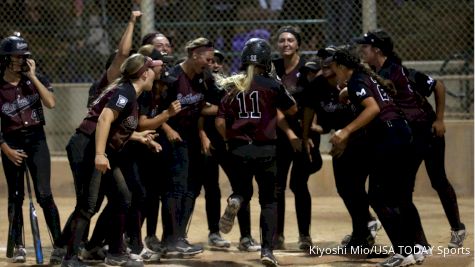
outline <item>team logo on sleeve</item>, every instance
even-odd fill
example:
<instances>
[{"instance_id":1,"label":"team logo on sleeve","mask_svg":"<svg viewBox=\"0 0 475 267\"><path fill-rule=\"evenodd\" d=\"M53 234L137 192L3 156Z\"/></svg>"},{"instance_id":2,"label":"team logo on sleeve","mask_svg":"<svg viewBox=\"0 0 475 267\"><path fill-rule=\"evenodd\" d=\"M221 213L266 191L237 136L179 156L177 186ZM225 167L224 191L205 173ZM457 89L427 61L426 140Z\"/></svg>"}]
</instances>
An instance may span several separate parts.
<instances>
[{"instance_id":1,"label":"team logo on sleeve","mask_svg":"<svg viewBox=\"0 0 475 267\"><path fill-rule=\"evenodd\" d=\"M124 108L128 101L129 100L125 97L121 95L119 95L119 97L116 103L116 106L122 108Z\"/></svg>"},{"instance_id":2,"label":"team logo on sleeve","mask_svg":"<svg viewBox=\"0 0 475 267\"><path fill-rule=\"evenodd\" d=\"M360 88L362 89L358 92L357 90L356 95L357 96L365 96L367 94L364 88Z\"/></svg>"},{"instance_id":3,"label":"team logo on sleeve","mask_svg":"<svg viewBox=\"0 0 475 267\"><path fill-rule=\"evenodd\" d=\"M432 77L428 76L428 80L426 81L428 85L431 85L434 81Z\"/></svg>"}]
</instances>

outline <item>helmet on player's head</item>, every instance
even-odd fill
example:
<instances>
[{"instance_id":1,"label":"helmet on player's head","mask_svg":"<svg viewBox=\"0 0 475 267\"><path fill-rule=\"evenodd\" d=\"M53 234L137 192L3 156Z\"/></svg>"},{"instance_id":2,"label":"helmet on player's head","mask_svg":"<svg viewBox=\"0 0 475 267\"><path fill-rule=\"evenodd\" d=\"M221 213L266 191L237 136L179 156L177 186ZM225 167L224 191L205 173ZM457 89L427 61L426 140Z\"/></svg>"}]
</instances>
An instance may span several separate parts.
<instances>
[{"instance_id":1,"label":"helmet on player's head","mask_svg":"<svg viewBox=\"0 0 475 267\"><path fill-rule=\"evenodd\" d=\"M28 44L22 37L16 36L12 35L14 36L11 36L7 37L0 41L0 55L4 56L9 55L31 55Z\"/></svg>"},{"instance_id":2,"label":"helmet on player's head","mask_svg":"<svg viewBox=\"0 0 475 267\"><path fill-rule=\"evenodd\" d=\"M256 65L264 67L268 72L271 68L271 48L269 44L266 40L258 38L251 38L246 42L241 55L241 69L245 69L249 65Z\"/></svg>"}]
</instances>

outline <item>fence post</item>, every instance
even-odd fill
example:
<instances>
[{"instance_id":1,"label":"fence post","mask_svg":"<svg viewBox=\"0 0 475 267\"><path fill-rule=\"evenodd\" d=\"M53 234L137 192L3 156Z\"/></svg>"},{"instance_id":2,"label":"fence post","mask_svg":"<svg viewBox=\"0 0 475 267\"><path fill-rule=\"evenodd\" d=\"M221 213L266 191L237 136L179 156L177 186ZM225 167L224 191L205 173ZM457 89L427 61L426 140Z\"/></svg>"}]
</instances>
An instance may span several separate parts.
<instances>
[{"instance_id":1,"label":"fence post","mask_svg":"<svg viewBox=\"0 0 475 267\"><path fill-rule=\"evenodd\" d=\"M141 37L145 36L148 33L155 31L154 24L155 7L154 0L142 0L140 6L142 12L141 23Z\"/></svg>"},{"instance_id":2,"label":"fence post","mask_svg":"<svg viewBox=\"0 0 475 267\"><path fill-rule=\"evenodd\" d=\"M365 33L371 30L373 30L377 28L377 13L376 0L363 0L362 3L362 24L363 33Z\"/></svg>"}]
</instances>

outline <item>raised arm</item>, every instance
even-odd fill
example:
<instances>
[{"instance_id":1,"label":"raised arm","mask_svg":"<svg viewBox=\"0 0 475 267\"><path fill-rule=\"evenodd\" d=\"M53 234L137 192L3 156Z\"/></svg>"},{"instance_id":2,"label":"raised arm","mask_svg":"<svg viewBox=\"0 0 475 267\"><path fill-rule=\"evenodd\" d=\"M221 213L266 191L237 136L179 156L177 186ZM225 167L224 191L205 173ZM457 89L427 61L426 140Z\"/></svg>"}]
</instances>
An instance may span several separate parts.
<instances>
[{"instance_id":1,"label":"raised arm","mask_svg":"<svg viewBox=\"0 0 475 267\"><path fill-rule=\"evenodd\" d=\"M120 67L121 65L129 55L130 51L132 47L132 42L134 29L137 18L142 15L142 11L131 11L131 15L126 28L122 36L118 46L118 51L115 56L111 64L107 70L107 77L108 81L112 81L120 77Z\"/></svg>"}]
</instances>

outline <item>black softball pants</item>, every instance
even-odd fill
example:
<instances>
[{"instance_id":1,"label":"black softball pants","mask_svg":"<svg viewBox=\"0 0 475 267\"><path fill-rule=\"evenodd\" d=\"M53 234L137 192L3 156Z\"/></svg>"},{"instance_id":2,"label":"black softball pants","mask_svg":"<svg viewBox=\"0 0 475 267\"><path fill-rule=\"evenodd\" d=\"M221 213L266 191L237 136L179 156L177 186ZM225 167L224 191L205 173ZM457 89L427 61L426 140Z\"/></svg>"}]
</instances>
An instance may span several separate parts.
<instances>
[{"instance_id":1,"label":"black softball pants","mask_svg":"<svg viewBox=\"0 0 475 267\"><path fill-rule=\"evenodd\" d=\"M410 188L411 181L410 174L406 167L409 163L410 144L412 136L411 131L406 122L402 120L400 121L391 121L391 127L383 127L371 134L370 139L373 144L373 148L369 163L371 164L369 176L369 200L371 205L378 216L396 252L406 256L404 249L398 249L410 246L414 247L415 243L413 239L411 226L407 222L412 220L413 215L410 211L413 205L412 200L412 192Z\"/></svg>"},{"instance_id":2,"label":"black softball pants","mask_svg":"<svg viewBox=\"0 0 475 267\"><path fill-rule=\"evenodd\" d=\"M304 151L294 152L289 140L286 136L279 135L277 146L277 182L276 186L277 208L277 235L284 236L285 210L285 193L290 169L290 182L289 186L294 194L295 200L295 208L297 219L299 234L301 236L310 236L311 214L311 196L308 187L308 180L310 176L308 154ZM322 161L320 152L311 154L315 155L313 164L321 166L315 169L321 169ZM316 150L319 151L320 135L313 135L312 138Z\"/></svg>"},{"instance_id":3,"label":"black softball pants","mask_svg":"<svg viewBox=\"0 0 475 267\"><path fill-rule=\"evenodd\" d=\"M352 135L342 155L338 157L333 157L332 160L334 177L337 191L344 203L349 213L352 220L352 237L356 240L365 240L370 234L366 224L373 219L369 210L369 202L368 195L366 191L366 182L369 172L369 168L367 160L369 156L368 154L368 142L364 136L353 137Z\"/></svg>"},{"instance_id":4,"label":"black softball pants","mask_svg":"<svg viewBox=\"0 0 475 267\"><path fill-rule=\"evenodd\" d=\"M43 127L34 127L31 129L23 129L3 134L5 141L12 149L22 149L28 156L23 163L27 165L30 172L33 186L38 203L43 210L46 222L53 239L55 247L59 245L59 239L61 235L59 212L53 198L50 181L51 175L51 166L50 155ZM22 209L24 197L25 169L25 165L17 166L12 162L8 158L2 151L2 161L8 189L8 218L12 225L12 234L15 245L24 245L22 238L23 220Z\"/></svg>"},{"instance_id":5,"label":"black softball pants","mask_svg":"<svg viewBox=\"0 0 475 267\"><path fill-rule=\"evenodd\" d=\"M424 122L420 123L414 123L410 125L413 130L414 140L413 176L415 181L417 172L423 160L432 187L438 194L447 218L452 229L453 230L460 230L466 228L461 221L459 211L456 194L449 180L448 180L445 168L445 136L439 137L434 135L432 127L432 122Z\"/></svg>"},{"instance_id":6,"label":"black softball pants","mask_svg":"<svg viewBox=\"0 0 475 267\"><path fill-rule=\"evenodd\" d=\"M259 189L259 201L261 208L260 220L261 238L261 244L262 248L273 249L273 241L276 235L277 217L276 213L277 209L275 192L276 176L277 167L276 166L276 150L275 145L264 145L260 146L252 144L248 144L231 148L231 152L230 159L233 164L233 167L236 178L239 177L240 182L233 187L233 196L239 196L242 200L241 207L247 208L252 195L252 181L254 176Z\"/></svg>"}]
</instances>

